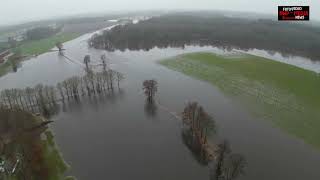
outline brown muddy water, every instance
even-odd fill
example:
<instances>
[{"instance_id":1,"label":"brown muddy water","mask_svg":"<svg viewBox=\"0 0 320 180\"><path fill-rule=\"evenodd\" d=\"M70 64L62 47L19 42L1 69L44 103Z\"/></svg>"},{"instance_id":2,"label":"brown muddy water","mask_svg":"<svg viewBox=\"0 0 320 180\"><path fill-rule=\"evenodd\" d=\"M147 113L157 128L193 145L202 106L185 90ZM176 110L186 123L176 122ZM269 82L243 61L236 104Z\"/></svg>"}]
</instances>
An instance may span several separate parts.
<instances>
[{"instance_id":1,"label":"brown muddy water","mask_svg":"<svg viewBox=\"0 0 320 180\"><path fill-rule=\"evenodd\" d=\"M54 84L74 75L84 74L82 63L84 55L91 54L93 64L97 64L101 54L106 53L111 67L125 74L126 79L121 85L121 90L102 98L95 98L77 103L76 102L65 105L60 113L53 117L54 123L51 127L65 159L72 167L70 174L74 175L80 180L103 179L121 180L125 179L142 180L146 179L161 180L209 180L208 168L199 164L182 141L181 134L181 122L159 107L151 113L145 105L145 99L142 93L142 80L155 78L159 84L158 100L172 111L177 112L182 111L186 101L198 101L216 120L219 138L229 140L233 151L244 155L248 163L246 170L246 175L238 179L245 180L320 180L320 152L307 145L300 140L290 136L273 127L268 121L261 120L254 117L244 108L230 98L226 96L215 87L207 83L168 69L156 63L157 60L188 52L207 51L224 53L219 49L208 47L193 47L189 46L184 49L153 49L147 52L143 51L107 52L88 48L86 41L91 35L87 34L65 44L66 55L77 62L69 61L55 52L46 53L22 63L22 67L15 73L11 73L0 78L0 89L31 86L41 83L48 84Z\"/></svg>"}]
</instances>

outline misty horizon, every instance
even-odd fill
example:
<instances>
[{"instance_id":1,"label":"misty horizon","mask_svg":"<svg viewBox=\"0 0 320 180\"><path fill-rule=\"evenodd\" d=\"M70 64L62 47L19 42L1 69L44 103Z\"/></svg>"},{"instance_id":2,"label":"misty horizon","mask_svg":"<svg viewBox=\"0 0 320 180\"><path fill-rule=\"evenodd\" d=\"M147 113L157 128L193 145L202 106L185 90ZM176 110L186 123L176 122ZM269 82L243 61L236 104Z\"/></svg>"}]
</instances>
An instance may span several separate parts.
<instances>
[{"instance_id":1,"label":"misty horizon","mask_svg":"<svg viewBox=\"0 0 320 180\"><path fill-rule=\"evenodd\" d=\"M248 0L240 0L233 2L231 0L223 1L219 1L199 0L196 5L192 0L181 1L183 0L169 1L168 0L151 2L144 0L138 0L131 2L120 0L115 2L111 1L93 0L89 2L83 1L68 0L67 2L59 0L54 1L50 0L43 1L37 0L30 0L26 2L22 2L17 0L10 0L12 1L5 0L2 4L0 15L0 26L12 25L34 21L51 19L56 18L60 18L68 16L72 17L73 16L96 15L118 13L122 13L138 11L197 11L201 10L210 11L232 11L248 13L255 13L273 16L276 20L277 6L282 5L306 5L310 6L310 13L311 21L315 20L320 21L320 9L314 8L320 6L320 1L299 1L294 3L290 2L271 2L267 0L256 2L252 2Z\"/></svg>"}]
</instances>

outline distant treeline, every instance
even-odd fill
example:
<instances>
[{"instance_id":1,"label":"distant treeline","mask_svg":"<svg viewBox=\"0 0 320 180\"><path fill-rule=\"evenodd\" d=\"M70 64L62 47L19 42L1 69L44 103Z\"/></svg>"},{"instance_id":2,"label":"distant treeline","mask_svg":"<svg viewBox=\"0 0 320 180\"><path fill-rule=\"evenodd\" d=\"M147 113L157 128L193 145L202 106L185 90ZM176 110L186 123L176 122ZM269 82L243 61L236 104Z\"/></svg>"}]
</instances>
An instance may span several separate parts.
<instances>
[{"instance_id":1,"label":"distant treeline","mask_svg":"<svg viewBox=\"0 0 320 180\"><path fill-rule=\"evenodd\" d=\"M196 14L180 14L178 13L154 18L135 24L131 24L118 26L109 31L105 31L101 36L97 34L92 37L89 43L94 48L110 50L111 51L116 49L125 50L125 49L136 50L142 49L147 50L157 47L161 48L172 47L183 47L186 45L211 45L223 48L236 48L246 50L255 48L262 49L273 52L277 51L286 55L297 55L307 57L316 60L320 60L320 55L319 51L320 43L320 28L306 25L280 22L264 19L248 19L231 17L215 16L203 16Z\"/></svg>"},{"instance_id":2,"label":"distant treeline","mask_svg":"<svg viewBox=\"0 0 320 180\"><path fill-rule=\"evenodd\" d=\"M46 26L42 27L37 27L26 31L25 36L26 40L37 40L49 37L56 34L56 33L60 32L62 27L57 27Z\"/></svg>"}]
</instances>

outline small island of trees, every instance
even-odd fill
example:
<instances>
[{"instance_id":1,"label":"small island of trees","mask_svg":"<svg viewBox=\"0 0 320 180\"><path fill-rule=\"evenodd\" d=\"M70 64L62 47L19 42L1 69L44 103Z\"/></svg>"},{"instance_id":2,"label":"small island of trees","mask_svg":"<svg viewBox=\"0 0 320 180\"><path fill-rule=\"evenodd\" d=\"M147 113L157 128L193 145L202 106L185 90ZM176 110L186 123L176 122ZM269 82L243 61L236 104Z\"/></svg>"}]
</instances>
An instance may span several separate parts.
<instances>
[{"instance_id":1,"label":"small island of trees","mask_svg":"<svg viewBox=\"0 0 320 180\"><path fill-rule=\"evenodd\" d=\"M214 135L216 132L216 125L214 119L205 111L203 107L196 102L191 102L186 105L182 114L183 128L182 133L182 137L184 142L188 148L192 151L194 155L201 164L206 165L212 162L213 164L210 170L210 180L231 180L235 179L244 174L247 163L245 159L241 154L237 154L233 153L228 142L224 140L220 143L216 144L212 144L213 140L209 141L210 136Z\"/></svg>"},{"instance_id":2,"label":"small island of trees","mask_svg":"<svg viewBox=\"0 0 320 180\"><path fill-rule=\"evenodd\" d=\"M210 180L234 180L240 176L244 175L247 164L246 159L241 154L233 153L229 144L228 141L224 140L220 143L214 143L216 140L211 139L217 132L217 127L213 117L212 117L205 111L203 107L196 102L191 102L187 103L180 117L166 107L162 105L155 99L155 95L158 89L158 84L156 80L152 79L153 80L146 80L142 83L145 96L147 97L146 101L145 110L147 111L147 115L154 116L158 105L163 110L169 113L179 120L181 119L183 124L182 131L182 139L184 143L192 153L199 163L205 166L210 166Z\"/></svg>"}]
</instances>

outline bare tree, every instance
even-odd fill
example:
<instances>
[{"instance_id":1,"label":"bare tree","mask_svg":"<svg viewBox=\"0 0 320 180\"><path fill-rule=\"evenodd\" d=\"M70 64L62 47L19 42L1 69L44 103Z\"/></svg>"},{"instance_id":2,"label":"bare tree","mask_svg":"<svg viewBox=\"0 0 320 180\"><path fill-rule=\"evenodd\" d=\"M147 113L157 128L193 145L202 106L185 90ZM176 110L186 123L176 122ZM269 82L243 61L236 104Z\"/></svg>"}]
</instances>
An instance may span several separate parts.
<instances>
[{"instance_id":1,"label":"bare tree","mask_svg":"<svg viewBox=\"0 0 320 180\"><path fill-rule=\"evenodd\" d=\"M60 55L63 51L63 44L61 42L57 42L56 45L56 47L58 48Z\"/></svg>"},{"instance_id":2,"label":"bare tree","mask_svg":"<svg viewBox=\"0 0 320 180\"><path fill-rule=\"evenodd\" d=\"M119 72L116 72L116 77L118 88L119 90L120 88L120 81L124 80L125 78L123 74Z\"/></svg>"},{"instance_id":3,"label":"bare tree","mask_svg":"<svg viewBox=\"0 0 320 180\"><path fill-rule=\"evenodd\" d=\"M90 55L86 55L84 58L84 64L86 65L86 69L88 73L90 71L89 64L91 60L91 59Z\"/></svg>"},{"instance_id":4,"label":"bare tree","mask_svg":"<svg viewBox=\"0 0 320 180\"><path fill-rule=\"evenodd\" d=\"M107 68L107 62L106 61L107 59L105 54L103 54L102 56L101 54L100 60L101 58L103 69L103 71L106 72Z\"/></svg>"},{"instance_id":5,"label":"bare tree","mask_svg":"<svg viewBox=\"0 0 320 180\"><path fill-rule=\"evenodd\" d=\"M145 80L143 83L143 88L144 92L147 97L149 101L153 101L155 95L158 89L157 82L158 81L151 79L153 80Z\"/></svg>"},{"instance_id":6,"label":"bare tree","mask_svg":"<svg viewBox=\"0 0 320 180\"><path fill-rule=\"evenodd\" d=\"M110 88L113 92L113 83L115 79L115 76L116 72L114 70L110 69L106 72L108 72L107 76L108 74L108 80L110 81L108 81L110 85Z\"/></svg>"},{"instance_id":7,"label":"bare tree","mask_svg":"<svg viewBox=\"0 0 320 180\"><path fill-rule=\"evenodd\" d=\"M65 100L64 95L63 87L62 83L58 83L57 86L57 88L59 92L63 102L64 102L64 98Z\"/></svg>"}]
</instances>

